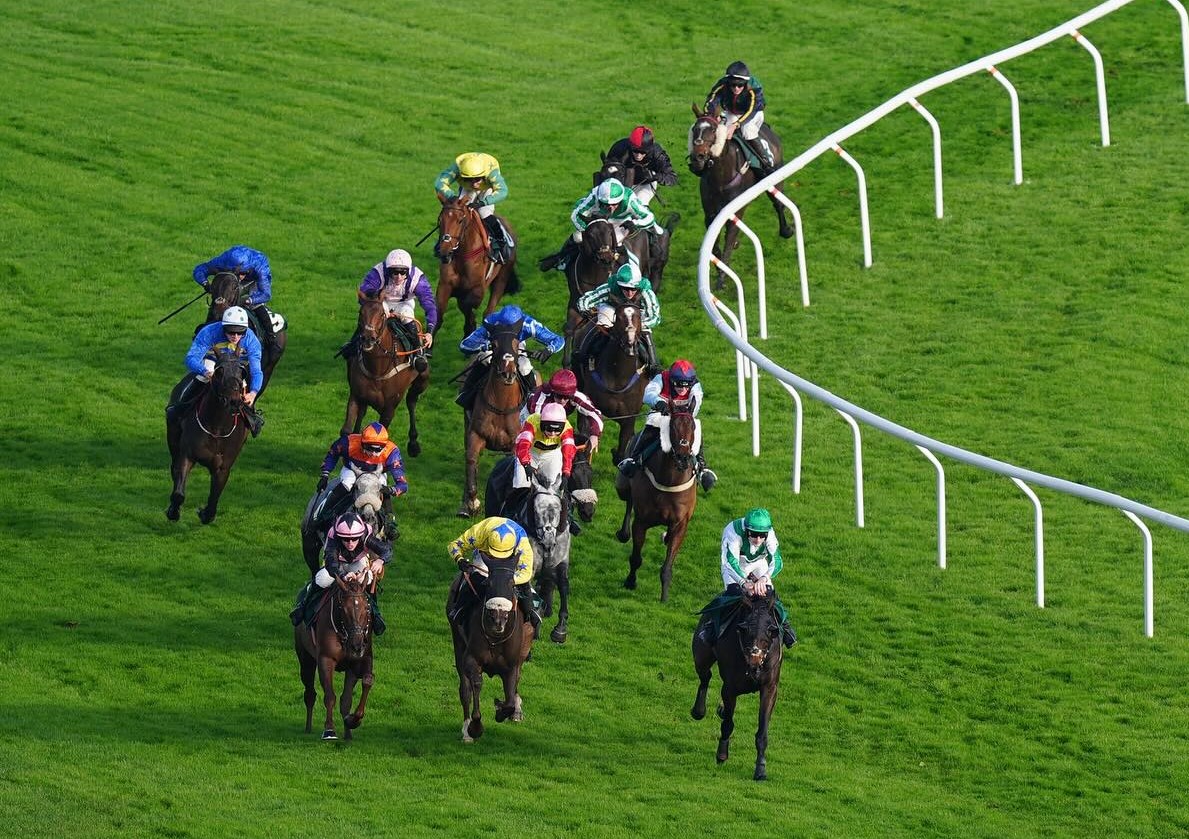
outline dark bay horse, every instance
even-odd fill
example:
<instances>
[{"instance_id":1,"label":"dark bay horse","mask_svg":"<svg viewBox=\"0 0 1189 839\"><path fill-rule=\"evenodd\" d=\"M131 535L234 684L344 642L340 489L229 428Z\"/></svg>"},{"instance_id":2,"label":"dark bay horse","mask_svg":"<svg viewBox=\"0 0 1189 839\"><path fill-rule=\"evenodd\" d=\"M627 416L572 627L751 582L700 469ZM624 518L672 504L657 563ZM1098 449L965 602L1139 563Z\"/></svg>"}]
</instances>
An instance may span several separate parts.
<instances>
[{"instance_id":1,"label":"dark bay horse","mask_svg":"<svg viewBox=\"0 0 1189 839\"><path fill-rule=\"evenodd\" d=\"M360 306L358 318L359 336L359 352L346 360L349 391L345 419L340 433L360 433L368 407L379 413L379 420L387 429L400 402L405 401L409 417L409 432L406 452L413 458L421 452L416 424L416 403L429 384L430 370L417 371L413 365L413 351L398 350L396 337L387 322L383 302L376 300L364 300Z\"/></svg>"},{"instance_id":2,"label":"dark bay horse","mask_svg":"<svg viewBox=\"0 0 1189 839\"><path fill-rule=\"evenodd\" d=\"M500 560L487 558L488 576L485 587L475 571L459 573L452 583L446 609L452 633L456 669L459 677L459 695L463 714L462 741L469 744L483 734L480 697L484 675L502 678L504 701L496 700L496 721L523 721L522 702L517 690L522 667L531 652L533 633L517 604L514 581L517 559ZM480 601L461 613L456 612L460 596L474 597Z\"/></svg>"},{"instance_id":3,"label":"dark bay horse","mask_svg":"<svg viewBox=\"0 0 1189 839\"><path fill-rule=\"evenodd\" d=\"M642 563L642 549L648 529L657 526L665 527L666 556L660 572L660 601L667 601L674 561L682 543L697 502L696 461L695 455L699 444L697 422L688 411L675 411L670 416L661 420L660 446L649 456L630 479L621 474L616 477L616 492L626 505L623 522L615 537L625 543L630 535L633 545L629 560L630 568L623 586L635 590L637 583L637 572Z\"/></svg>"},{"instance_id":4,"label":"dark bay horse","mask_svg":"<svg viewBox=\"0 0 1189 839\"><path fill-rule=\"evenodd\" d=\"M774 596L770 593L765 597L754 596L742 598L735 620L711 646L696 629L692 644L692 657L700 682L690 715L696 720L704 719L706 711L706 699L713 664L717 661L722 684L718 714L721 719L720 736L716 758L719 765L728 759L730 739L734 728L733 718L737 696L759 691L759 720L755 740L757 755L753 779L766 781L766 753L769 725L777 696L783 656L780 621L774 612Z\"/></svg>"},{"instance_id":5,"label":"dark bay horse","mask_svg":"<svg viewBox=\"0 0 1189 839\"><path fill-rule=\"evenodd\" d=\"M612 451L612 458L617 464L625 455L634 432L637 416L643 403L643 394L648 382L638 355L638 343L643 330L639 308L630 304L623 304L616 309L614 322L609 331L610 338L594 361L593 369L585 365L574 371L579 381L579 387L607 419L614 419L619 425L618 443ZM580 341L584 336L585 331L580 329L575 338ZM598 329L593 321L588 323L586 329Z\"/></svg>"},{"instance_id":6,"label":"dark bay horse","mask_svg":"<svg viewBox=\"0 0 1189 839\"><path fill-rule=\"evenodd\" d=\"M704 112L694 105L693 111L696 118L689 132L689 169L700 178L700 194L707 228L726 204L763 178L762 174L750 165L737 140L728 136L728 128L719 121L717 107ZM715 242L714 254L727 263L738 243L738 229L734 224L727 224L722 242ZM761 134L770 144L777 169L784 163L781 141L766 123L761 128ZM793 236L795 231L786 218L786 207L774 196L770 196L778 217L780 235L785 238ZM741 209L737 216L742 217L745 210Z\"/></svg>"},{"instance_id":7,"label":"dark bay horse","mask_svg":"<svg viewBox=\"0 0 1189 839\"><path fill-rule=\"evenodd\" d=\"M435 250L441 262L436 298L440 319L437 330L444 324L450 298L455 297L465 320L463 338L476 329L475 311L481 307L486 294L488 299L484 314L489 314L496 310L503 295L516 293L519 289L519 279L515 269L516 253L514 248L508 262L501 264L494 262L489 256L489 242L483 222L476 209L457 199L444 200L438 219L439 236ZM515 230L501 217L504 227L514 241L516 237Z\"/></svg>"},{"instance_id":8,"label":"dark bay horse","mask_svg":"<svg viewBox=\"0 0 1189 839\"><path fill-rule=\"evenodd\" d=\"M566 341L562 365L568 365L572 352L575 333L582 321L582 315L577 308L577 300L584 294L607 282L623 260L623 253L617 245L614 225L604 219L597 219L592 221L584 232L576 257L567 265L566 272L569 296L564 334Z\"/></svg>"},{"instance_id":9,"label":"dark bay horse","mask_svg":"<svg viewBox=\"0 0 1189 839\"><path fill-rule=\"evenodd\" d=\"M502 515L512 519L525 529L532 547L534 559L533 576L538 582L537 588L543 601L542 618L553 615L553 597L555 590L560 596L558 622L549 636L555 643L564 644L568 634L569 564L572 535L569 530L571 499L567 482L557 465L542 465L532 477L528 490L521 501L509 507L506 491L510 488L514 457L509 456L495 466L489 477L485 494L485 515L490 516Z\"/></svg>"},{"instance_id":10,"label":"dark bay horse","mask_svg":"<svg viewBox=\"0 0 1189 839\"><path fill-rule=\"evenodd\" d=\"M228 271L216 273L210 281L208 290L211 300L207 316L206 324L220 320L226 309L236 305L243 305L240 301L248 296L251 283L245 285L236 273ZM263 375L263 382L257 397L263 394L270 380L272 373L284 352L287 344L287 332L283 329L279 332L275 332L275 345L271 350L266 347L262 350L261 367ZM251 329L261 340L260 329L273 329L273 324L259 323L253 312L249 309L249 321Z\"/></svg>"},{"instance_id":11,"label":"dark bay horse","mask_svg":"<svg viewBox=\"0 0 1189 839\"><path fill-rule=\"evenodd\" d=\"M321 683L326 714L322 740L337 740L333 716L336 699L334 681L335 671L345 672L340 705L346 740L352 740L352 731L362 723L365 715L367 698L373 683L372 614L367 593L359 579L348 583L336 577L336 583L325 597L318 611L312 628L300 622L294 629L294 647L299 662L301 679L305 688L304 697L307 712L305 731L311 732L316 693L314 676L316 670ZM356 682L363 683L360 699L355 711L350 711Z\"/></svg>"},{"instance_id":12,"label":"dark bay horse","mask_svg":"<svg viewBox=\"0 0 1189 839\"><path fill-rule=\"evenodd\" d=\"M482 507L478 497L478 461L483 450L510 452L515 439L521 428L520 411L528 397L522 391L516 362L520 351L519 333L522 325L518 322L507 327L488 328L491 341L491 358L486 377L476 396L472 410L465 415L464 431L465 479L462 503L458 512L459 517L471 517Z\"/></svg>"},{"instance_id":13,"label":"dark bay horse","mask_svg":"<svg viewBox=\"0 0 1189 839\"><path fill-rule=\"evenodd\" d=\"M188 476L195 464L205 466L210 474L211 483L206 505L198 510L197 516L204 525L216 518L218 502L227 482L231 468L241 452L248 434L248 425L243 415L245 381L248 374L248 363L240 358L226 357L217 361L208 388L185 413L167 414L167 441L171 457L172 491L166 517L177 522L184 501ZM192 376L187 376L175 387L169 404L174 404Z\"/></svg>"}]
</instances>

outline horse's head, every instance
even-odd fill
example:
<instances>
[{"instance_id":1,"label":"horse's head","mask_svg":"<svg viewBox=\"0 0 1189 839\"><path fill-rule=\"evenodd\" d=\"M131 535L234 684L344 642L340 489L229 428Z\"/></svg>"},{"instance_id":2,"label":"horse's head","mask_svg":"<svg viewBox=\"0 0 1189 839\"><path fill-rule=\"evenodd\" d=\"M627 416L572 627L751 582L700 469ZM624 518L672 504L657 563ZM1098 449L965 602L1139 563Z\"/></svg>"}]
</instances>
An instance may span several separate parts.
<instances>
[{"instance_id":1,"label":"horse's head","mask_svg":"<svg viewBox=\"0 0 1189 839\"><path fill-rule=\"evenodd\" d=\"M575 459L568 485L570 499L576 506L578 514L583 521L588 522L592 521L598 500L597 492L593 487L593 471L588 457L580 453Z\"/></svg>"},{"instance_id":2,"label":"horse's head","mask_svg":"<svg viewBox=\"0 0 1189 839\"><path fill-rule=\"evenodd\" d=\"M720 122L716 108L705 111L701 111L694 105L695 121L689 130L688 154L690 171L701 177L724 151L727 135L726 126Z\"/></svg>"},{"instance_id":3,"label":"horse's head","mask_svg":"<svg viewBox=\"0 0 1189 839\"><path fill-rule=\"evenodd\" d=\"M605 265L610 269L617 259L618 251L617 240L614 225L606 219L594 219L583 233L581 245L581 251L589 258Z\"/></svg>"},{"instance_id":4,"label":"horse's head","mask_svg":"<svg viewBox=\"0 0 1189 839\"><path fill-rule=\"evenodd\" d=\"M210 309L208 315L208 322L212 322L221 318L226 309L239 304L242 291L243 277L233 271L219 271L209 282L208 291L211 297Z\"/></svg>"},{"instance_id":5,"label":"horse's head","mask_svg":"<svg viewBox=\"0 0 1189 839\"><path fill-rule=\"evenodd\" d=\"M335 614L335 626L348 658L357 660L365 655L371 634L371 606L361 581L357 579L346 582L336 577L337 585L334 602Z\"/></svg>"},{"instance_id":6,"label":"horse's head","mask_svg":"<svg viewBox=\"0 0 1189 839\"><path fill-rule=\"evenodd\" d=\"M696 455L700 447L700 428L692 413L687 410L674 410L667 418L667 433L662 440L662 449L671 456L680 469L693 469Z\"/></svg>"},{"instance_id":7,"label":"horse's head","mask_svg":"<svg viewBox=\"0 0 1189 839\"><path fill-rule=\"evenodd\" d=\"M360 306L358 318L358 325L362 349L366 352L371 352L378 347L387 348L392 346L394 340L390 331L385 328L387 319L383 302L378 300L363 300Z\"/></svg>"},{"instance_id":8,"label":"horse's head","mask_svg":"<svg viewBox=\"0 0 1189 839\"><path fill-rule=\"evenodd\" d=\"M610 335L624 354L629 355L635 355L637 342L642 332L642 324L639 307L630 303L622 303L616 307L615 319L610 331Z\"/></svg>"},{"instance_id":9,"label":"horse's head","mask_svg":"<svg viewBox=\"0 0 1189 839\"><path fill-rule=\"evenodd\" d=\"M385 480L379 473L365 472L357 478L353 488L354 507L366 521L374 527L377 521L377 515L382 505Z\"/></svg>"},{"instance_id":10,"label":"horse's head","mask_svg":"<svg viewBox=\"0 0 1189 839\"><path fill-rule=\"evenodd\" d=\"M756 679L768 662L774 650L780 650L781 627L774 611L774 594L770 588L766 594L745 596L740 604L741 612L736 627L740 649L751 677Z\"/></svg>"},{"instance_id":11,"label":"horse's head","mask_svg":"<svg viewBox=\"0 0 1189 839\"><path fill-rule=\"evenodd\" d=\"M234 414L244 405L245 385L249 371L247 361L240 356L224 353L216 360L215 369L211 379L211 387L214 394Z\"/></svg>"},{"instance_id":12,"label":"horse's head","mask_svg":"<svg viewBox=\"0 0 1189 839\"><path fill-rule=\"evenodd\" d=\"M442 262L449 261L464 242L466 238L472 217L476 215L475 210L459 198L443 200L438 220L438 235L437 252Z\"/></svg>"},{"instance_id":13,"label":"horse's head","mask_svg":"<svg viewBox=\"0 0 1189 839\"><path fill-rule=\"evenodd\" d=\"M488 640L493 643L500 643L508 639L516 627L516 616L519 614L514 579L517 566L520 560L517 556L505 559L486 558L488 573L486 596L483 606L481 625L483 631Z\"/></svg>"},{"instance_id":14,"label":"horse's head","mask_svg":"<svg viewBox=\"0 0 1189 839\"><path fill-rule=\"evenodd\" d=\"M630 188L634 185L635 167L629 166L617 160L608 160L604 157L602 169L594 176L596 185L610 178L614 178Z\"/></svg>"},{"instance_id":15,"label":"horse's head","mask_svg":"<svg viewBox=\"0 0 1189 839\"><path fill-rule=\"evenodd\" d=\"M496 327L488 327L491 344L491 359L489 377L497 377L505 385L511 385L516 382L518 373L517 362L520 351L520 342L519 338L522 322L518 321L513 324Z\"/></svg>"},{"instance_id":16,"label":"horse's head","mask_svg":"<svg viewBox=\"0 0 1189 839\"><path fill-rule=\"evenodd\" d=\"M531 500L532 535L547 549L552 549L560 533L569 531L568 508L563 476L559 472L549 479L542 480L539 474L534 475Z\"/></svg>"}]
</instances>

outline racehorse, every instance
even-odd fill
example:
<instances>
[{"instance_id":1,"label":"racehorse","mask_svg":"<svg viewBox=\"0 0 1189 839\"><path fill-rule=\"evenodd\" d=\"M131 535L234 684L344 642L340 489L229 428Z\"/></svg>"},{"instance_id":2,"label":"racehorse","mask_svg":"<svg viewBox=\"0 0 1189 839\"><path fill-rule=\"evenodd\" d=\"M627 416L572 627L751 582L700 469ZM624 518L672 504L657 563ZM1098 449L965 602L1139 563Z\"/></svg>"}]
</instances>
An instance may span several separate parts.
<instances>
[{"instance_id":1,"label":"racehorse","mask_svg":"<svg viewBox=\"0 0 1189 839\"><path fill-rule=\"evenodd\" d=\"M575 333L581 323L582 315L577 308L577 300L584 294L607 282L611 275L622 262L623 256L617 244L614 225L604 219L594 219L588 226L579 245L578 254L566 267L566 275L569 292L569 299L564 334L566 341L562 365L569 365Z\"/></svg>"},{"instance_id":2,"label":"racehorse","mask_svg":"<svg viewBox=\"0 0 1189 839\"><path fill-rule=\"evenodd\" d=\"M505 700L496 702L496 721L523 721L522 702L517 690L522 667L531 652L533 632L517 604L514 577L518 560L486 558L488 576L485 587L471 578L479 574L474 570L458 573L451 586L446 611L451 627L463 720L461 732L463 743L471 743L483 734L480 703L483 675L502 677ZM459 596L468 596L463 589L469 589L480 602L459 613L458 606Z\"/></svg>"},{"instance_id":3,"label":"racehorse","mask_svg":"<svg viewBox=\"0 0 1189 839\"><path fill-rule=\"evenodd\" d=\"M587 363L574 371L579 381L579 387L607 419L615 419L619 426L618 445L611 451L615 464L625 456L635 429L636 419L643 403L643 394L649 379L643 375L644 367L637 354L642 328L639 308L631 304L622 304L616 308L614 321L609 332L610 337L593 363L593 368ZM599 328L592 322L587 325L586 330ZM585 332L579 331L575 340L582 340Z\"/></svg>"},{"instance_id":4,"label":"racehorse","mask_svg":"<svg viewBox=\"0 0 1189 839\"><path fill-rule=\"evenodd\" d=\"M218 501L226 485L231 468L241 452L248 434L248 426L243 413L248 362L240 358L225 357L218 360L206 392L197 399L193 409L180 414L167 413L167 441L171 457L172 491L166 517L173 521L179 520L189 474L195 463L206 467L210 473L211 483L206 505L198 510L198 518L206 525L216 518ZM191 377L187 376L174 388L169 404L174 404Z\"/></svg>"},{"instance_id":5,"label":"racehorse","mask_svg":"<svg viewBox=\"0 0 1189 839\"><path fill-rule=\"evenodd\" d=\"M626 505L624 519L615 537L622 542L628 542L629 524L633 548L629 559L630 569L623 586L635 590L637 572L642 563L641 552L647 530L658 525L665 527L666 556L660 572L661 589L660 601L667 601L672 574L672 568L697 502L696 454L700 446L699 427L691 412L676 410L661 421L660 445L640 466L636 473L629 479L621 473L616 476L616 492Z\"/></svg>"},{"instance_id":6,"label":"racehorse","mask_svg":"<svg viewBox=\"0 0 1189 839\"><path fill-rule=\"evenodd\" d=\"M345 674L340 706L346 740L352 740L352 731L362 723L365 715L367 698L373 683L372 614L367 592L359 579L348 582L336 577L336 583L320 605L312 629L301 622L294 629L294 645L300 668L301 679L305 687L304 698L307 713L305 731L311 732L316 693L314 676L316 670L321 680L326 715L322 740L337 740L333 716L335 702L334 673L342 670ZM363 683L358 706L350 712L356 681Z\"/></svg>"},{"instance_id":7,"label":"racehorse","mask_svg":"<svg viewBox=\"0 0 1189 839\"><path fill-rule=\"evenodd\" d=\"M659 292L663 279L663 274L668 260L672 231L680 220L680 213L669 213L661 224L666 232L656 240L655 248L650 248L650 238L646 232L633 231L626 236L622 244L624 258L628 252L634 255L643 276L649 278L654 290ZM594 175L595 186L609 178L615 178L630 189L637 183L643 183L638 178L649 177L647 169L613 159L607 160L605 153L600 152L603 166Z\"/></svg>"},{"instance_id":8,"label":"racehorse","mask_svg":"<svg viewBox=\"0 0 1189 839\"><path fill-rule=\"evenodd\" d=\"M223 313L232 306L241 305L240 300L246 298L252 284L244 284L236 273L229 271L223 271L214 275L209 283L208 290L211 300L208 310L207 319L204 325L221 320ZM261 329L274 329L275 344L271 350L266 347L262 350L261 367L264 380L257 396L262 395L270 380L273 371L285 350L287 342L287 333L280 315L273 315L282 321L281 331L275 331L275 324L259 322L253 311L248 309L250 327L262 341Z\"/></svg>"},{"instance_id":9,"label":"racehorse","mask_svg":"<svg viewBox=\"0 0 1189 839\"><path fill-rule=\"evenodd\" d=\"M347 509L354 509L370 528L372 533L382 540L392 542L397 534L385 532L381 525L380 513L383 503L386 480L380 473L364 472L357 477L347 505L334 510L323 510L324 506L337 483L337 478L322 490L315 492L308 505L300 527L303 555L311 574L316 574L321 566L321 553L332 522Z\"/></svg>"},{"instance_id":10,"label":"racehorse","mask_svg":"<svg viewBox=\"0 0 1189 839\"><path fill-rule=\"evenodd\" d=\"M409 415L408 455L415 458L421 452L416 424L416 403L429 384L430 370L418 371L411 361L415 350L398 350L396 337L386 315L383 301L366 300L361 303L358 317L359 335L359 352L346 360L349 392L342 434L359 433L369 406L379 414L379 421L388 429L398 404L404 399Z\"/></svg>"},{"instance_id":11,"label":"racehorse","mask_svg":"<svg viewBox=\"0 0 1189 839\"><path fill-rule=\"evenodd\" d=\"M728 137L728 128L719 121L717 106L703 112L694 104L693 111L696 118L689 132L689 169L700 178L700 192L706 227L731 200L762 179L764 175L751 165L739 144L743 139ZM738 243L738 228L733 224L727 224L723 242L716 241L712 252L725 263L729 263L730 257ZM777 169L784 163L781 141L766 123L761 128L761 133L770 145ZM784 206L775 195L769 195L778 217L780 235L785 238L793 236L795 231L786 218ZM736 214L741 218L744 212L744 207ZM722 285L723 279L721 271L718 286Z\"/></svg>"},{"instance_id":12,"label":"racehorse","mask_svg":"<svg viewBox=\"0 0 1189 839\"><path fill-rule=\"evenodd\" d=\"M490 516L502 515L514 520L526 530L534 555L533 577L539 581L538 590L544 602L542 618L553 615L553 595L555 590L560 596L558 622L550 635L551 640L560 644L565 643L568 633L569 561L571 541L570 524L570 493L559 467L561 459L558 451L556 456L540 459L537 471L532 475L528 491L520 502L509 508L506 490L510 485L514 459L511 455L496 465L489 476L485 498L485 515Z\"/></svg>"},{"instance_id":13,"label":"racehorse","mask_svg":"<svg viewBox=\"0 0 1189 839\"><path fill-rule=\"evenodd\" d=\"M488 238L483 222L476 209L457 199L445 199L438 218L439 236L435 250L441 263L436 299L440 319L435 331L440 330L445 319L448 301L454 296L465 319L464 338L476 329L475 310L482 305L484 296L490 290L485 315L495 311L503 294L515 294L519 289L519 279L515 269L516 252L513 247L509 260L503 264L495 263L489 256ZM505 229L514 242L516 234L506 220L500 217Z\"/></svg>"},{"instance_id":14,"label":"racehorse","mask_svg":"<svg viewBox=\"0 0 1189 839\"><path fill-rule=\"evenodd\" d=\"M520 411L527 398L520 384L517 365L520 351L519 331L522 325L518 322L506 327L488 327L491 341L491 358L485 379L476 396L473 407L464 417L465 480L462 502L458 512L459 517L469 517L478 512L481 506L477 490L478 459L484 449L507 452L511 450L514 441L521 428Z\"/></svg>"},{"instance_id":15,"label":"racehorse","mask_svg":"<svg viewBox=\"0 0 1189 839\"><path fill-rule=\"evenodd\" d=\"M730 739L734 728L733 717L738 696L759 691L759 720L755 740L757 755L753 780L766 780L766 754L769 724L777 697L783 653L780 622L774 612L774 597L770 591L766 596L745 596L741 601L735 618L712 646L696 629L692 643L692 657L700 681L690 715L696 720L704 719L706 711L706 698L713 664L717 661L722 684L718 714L721 719L720 736L716 758L719 765L728 759Z\"/></svg>"}]
</instances>

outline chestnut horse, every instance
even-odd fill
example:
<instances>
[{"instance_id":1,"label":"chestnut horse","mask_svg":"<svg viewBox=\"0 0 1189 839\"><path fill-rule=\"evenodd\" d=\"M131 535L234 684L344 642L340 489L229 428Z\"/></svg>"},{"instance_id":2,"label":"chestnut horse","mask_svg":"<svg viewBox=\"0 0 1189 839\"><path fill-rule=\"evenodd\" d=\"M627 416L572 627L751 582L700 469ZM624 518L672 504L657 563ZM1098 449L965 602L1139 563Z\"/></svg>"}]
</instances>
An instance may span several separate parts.
<instances>
[{"instance_id":1,"label":"chestnut horse","mask_svg":"<svg viewBox=\"0 0 1189 839\"><path fill-rule=\"evenodd\" d=\"M506 327L488 327L491 344L489 367L484 381L475 398L473 407L465 416L464 430L465 478L462 502L458 512L459 517L470 517L479 511L481 506L478 496L478 461L483 449L510 453L514 441L521 428L520 411L527 399L520 384L517 365L521 347L519 337L521 321Z\"/></svg>"},{"instance_id":2,"label":"chestnut horse","mask_svg":"<svg viewBox=\"0 0 1189 839\"><path fill-rule=\"evenodd\" d=\"M514 579L518 558L507 559L486 558L488 576L485 587L475 570L458 573L451 586L446 609L452 633L456 669L459 677L459 695L463 713L462 736L463 743L471 743L483 734L480 698L484 674L502 678L505 700L496 702L496 722L524 720L518 686L522 666L529 656L533 641L533 630L525 620L517 603ZM459 596L471 596L480 601L461 613L457 612Z\"/></svg>"},{"instance_id":3,"label":"chestnut horse","mask_svg":"<svg viewBox=\"0 0 1189 839\"><path fill-rule=\"evenodd\" d=\"M224 270L214 275L209 284L208 290L211 300L205 325L220 320L226 309L236 305L244 305L239 301L246 298L252 283L244 284L236 273ZM272 349L262 346L261 368L263 375L263 382L257 397L262 395L268 384L274 369L284 353L287 342L287 332L283 329L275 334L275 344ZM272 323L265 324L259 323L253 312L249 309L249 323L254 333L263 341L259 330L274 328Z\"/></svg>"},{"instance_id":4,"label":"chestnut horse","mask_svg":"<svg viewBox=\"0 0 1189 839\"><path fill-rule=\"evenodd\" d=\"M430 370L417 371L413 365L413 351L398 351L395 335L388 324L383 303L377 300L366 300L361 303L358 316L359 338L359 352L346 360L349 395L341 434L360 433L368 407L378 412L380 423L389 428L396 409L403 398L409 414L409 435L405 453L414 458L421 452L416 424L416 403L429 384Z\"/></svg>"},{"instance_id":5,"label":"chestnut horse","mask_svg":"<svg viewBox=\"0 0 1189 839\"><path fill-rule=\"evenodd\" d=\"M766 596L746 596L741 600L734 620L712 646L696 629L692 644L692 657L700 681L690 715L696 720L704 719L706 711L706 698L713 664L717 661L722 684L718 714L721 720L720 735L716 759L720 765L729 758L729 743L734 727L733 717L738 696L759 691L759 720L755 740L757 755L753 780L766 780L766 753L769 725L777 696L783 656L780 621L774 611L774 597L770 591Z\"/></svg>"},{"instance_id":6,"label":"chestnut horse","mask_svg":"<svg viewBox=\"0 0 1189 839\"><path fill-rule=\"evenodd\" d=\"M638 355L638 343L643 330L638 306L622 303L616 309L614 322L609 332L610 338L594 361L594 366L584 365L574 371L579 381L579 389L586 394L607 419L614 419L619 425L618 443L611 453L616 464L625 456L634 433L637 416L643 404L643 393L649 381ZM593 321L576 333L576 340L582 340L587 330L598 328Z\"/></svg>"},{"instance_id":7,"label":"chestnut horse","mask_svg":"<svg viewBox=\"0 0 1189 839\"><path fill-rule=\"evenodd\" d=\"M735 138L731 137L728 128L720 122L717 106L703 112L695 104L692 109L696 118L689 132L689 169L700 178L700 192L706 227L729 202L763 178L763 174L751 166ZM716 241L712 252L727 264L738 243L738 228L733 224L727 224L722 242ZM766 123L761 128L761 133L770 145L777 168L784 164L781 141ZM785 238L793 236L795 231L785 218L786 207L773 195L769 195L779 219L779 234ZM739 211L738 216L742 217L745 208ZM719 287L723 279L720 272Z\"/></svg>"},{"instance_id":8,"label":"chestnut horse","mask_svg":"<svg viewBox=\"0 0 1189 839\"><path fill-rule=\"evenodd\" d=\"M340 706L346 740L352 740L352 731L362 723L365 715L367 698L373 683L372 613L367 591L358 579L347 582L335 577L335 583L320 605L312 628L300 622L294 629L294 647L299 662L301 679L305 687L304 698L307 713L305 731L311 732L316 692L314 675L316 670L321 683L326 714L322 740L337 740L333 716L335 701L334 673L342 670L345 674ZM356 682L363 683L358 707L351 713L351 705Z\"/></svg>"},{"instance_id":9,"label":"chestnut horse","mask_svg":"<svg viewBox=\"0 0 1189 839\"><path fill-rule=\"evenodd\" d=\"M503 294L515 294L519 289L519 279L515 269L516 253L514 246L516 234L506 220L500 217L513 245L510 259L504 264L495 263L489 256L488 237L482 220L475 208L457 199L445 199L438 218L439 236L435 250L441 263L436 299L440 319L435 331L440 330L445 320L448 301L454 296L465 319L463 338L470 335L476 327L475 311L482 305L485 294L489 294L485 315L497 310Z\"/></svg>"},{"instance_id":10,"label":"chestnut horse","mask_svg":"<svg viewBox=\"0 0 1189 839\"><path fill-rule=\"evenodd\" d=\"M697 503L696 454L699 447L699 426L690 412L677 410L661 421L660 445L640 466L637 472L629 479L621 473L616 476L616 492L626 504L624 520L615 538L626 543L629 537L629 523L633 549L629 559L630 571L623 584L629 590L637 587L637 572L642 563L642 549L648 528L665 526L666 556L660 572L661 589L660 601L667 601L674 561L686 534L687 528Z\"/></svg>"},{"instance_id":11,"label":"chestnut horse","mask_svg":"<svg viewBox=\"0 0 1189 839\"><path fill-rule=\"evenodd\" d=\"M243 414L247 362L240 358L228 356L218 360L206 392L197 399L193 407L182 414L167 415L167 441L171 457L172 491L166 517L177 522L184 501L188 476L195 464L205 466L210 473L211 484L206 505L198 510L198 518L205 525L215 520L219 499L226 485L231 468L241 452L248 434L248 426ZM175 404L179 394L193 376L187 376L175 387L169 404Z\"/></svg>"}]
</instances>

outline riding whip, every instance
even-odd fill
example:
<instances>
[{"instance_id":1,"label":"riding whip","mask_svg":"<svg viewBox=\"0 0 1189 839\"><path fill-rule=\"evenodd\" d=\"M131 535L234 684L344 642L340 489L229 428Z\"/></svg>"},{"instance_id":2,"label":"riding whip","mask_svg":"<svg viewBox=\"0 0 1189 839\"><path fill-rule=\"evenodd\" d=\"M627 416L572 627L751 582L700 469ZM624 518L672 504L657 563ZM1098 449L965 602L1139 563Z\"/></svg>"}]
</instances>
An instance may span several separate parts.
<instances>
[{"instance_id":1,"label":"riding whip","mask_svg":"<svg viewBox=\"0 0 1189 839\"><path fill-rule=\"evenodd\" d=\"M435 223L434 227L429 231L416 243L415 247L419 247L421 245L434 233L439 229L439 224Z\"/></svg>"},{"instance_id":2,"label":"riding whip","mask_svg":"<svg viewBox=\"0 0 1189 839\"><path fill-rule=\"evenodd\" d=\"M207 290L205 288L199 295L168 314L159 320L156 324L160 325L166 321L179 313L194 303L201 299L207 294Z\"/></svg>"}]
</instances>

